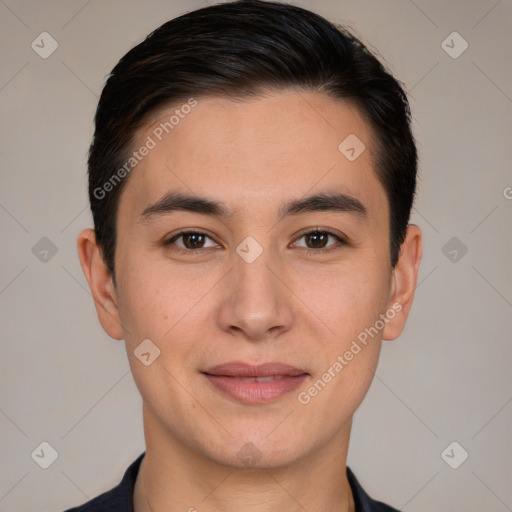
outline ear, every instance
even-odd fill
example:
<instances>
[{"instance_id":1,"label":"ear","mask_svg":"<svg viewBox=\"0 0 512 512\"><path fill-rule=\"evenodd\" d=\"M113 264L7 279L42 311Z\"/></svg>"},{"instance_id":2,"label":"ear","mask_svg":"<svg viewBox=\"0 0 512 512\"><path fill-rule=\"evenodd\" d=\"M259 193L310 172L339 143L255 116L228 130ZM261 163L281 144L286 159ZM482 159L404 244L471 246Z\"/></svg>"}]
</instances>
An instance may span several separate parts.
<instances>
[{"instance_id":1,"label":"ear","mask_svg":"<svg viewBox=\"0 0 512 512\"><path fill-rule=\"evenodd\" d=\"M123 330L121 325L116 292L112 276L103 259L101 250L97 243L95 233L93 229L85 229L79 234L77 242L78 252L81 265L93 297L98 317L103 329L113 338L119 340L123 338Z\"/></svg>"},{"instance_id":2,"label":"ear","mask_svg":"<svg viewBox=\"0 0 512 512\"><path fill-rule=\"evenodd\" d=\"M412 304L416 287L418 274L422 253L422 234L420 229L417 225L410 224L407 229L406 236L401 248L398 262L393 270L391 290L390 298L388 304L388 312L394 311L394 316L387 315L389 319L384 328L382 338L385 340L392 340L398 337L403 330Z\"/></svg>"}]
</instances>

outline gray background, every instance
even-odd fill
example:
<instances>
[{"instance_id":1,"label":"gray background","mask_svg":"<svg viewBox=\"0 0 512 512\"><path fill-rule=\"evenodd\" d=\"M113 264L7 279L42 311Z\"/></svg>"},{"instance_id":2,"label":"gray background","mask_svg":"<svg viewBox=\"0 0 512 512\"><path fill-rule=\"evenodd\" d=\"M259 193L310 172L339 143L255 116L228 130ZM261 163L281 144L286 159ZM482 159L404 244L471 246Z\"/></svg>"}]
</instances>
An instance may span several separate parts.
<instances>
[{"instance_id":1,"label":"gray background","mask_svg":"<svg viewBox=\"0 0 512 512\"><path fill-rule=\"evenodd\" d=\"M380 54L409 92L420 156L421 182L413 220L423 228L425 248L416 300L405 332L397 341L385 343L376 379L355 418L348 463L371 494L406 511L512 511L512 395L511 358L512 245L511 241L512 195L512 4L511 0L452 1L412 0L368 1L324 0L293 2L348 25ZM0 367L0 511L57 511L80 503L116 485L126 467L144 449L140 398L130 374L123 343L112 341L100 328L76 253L75 239L81 229L91 225L86 192L86 154L92 133L94 110L106 75L125 52L159 24L183 12L206 5L205 1L0 0L0 51L1 165L0 222L2 233L0 279L1 350ZM453 440L470 454L458 469L452 469L440 455ZM60 454L48 469L42 469L30 455L45 440ZM43 59L30 46L46 30L60 45L50 57ZM457 59L445 52L441 43L455 30L470 44ZM451 464L461 460L461 447L448 452ZM453 54L462 48L460 39L447 39Z\"/></svg>"}]
</instances>

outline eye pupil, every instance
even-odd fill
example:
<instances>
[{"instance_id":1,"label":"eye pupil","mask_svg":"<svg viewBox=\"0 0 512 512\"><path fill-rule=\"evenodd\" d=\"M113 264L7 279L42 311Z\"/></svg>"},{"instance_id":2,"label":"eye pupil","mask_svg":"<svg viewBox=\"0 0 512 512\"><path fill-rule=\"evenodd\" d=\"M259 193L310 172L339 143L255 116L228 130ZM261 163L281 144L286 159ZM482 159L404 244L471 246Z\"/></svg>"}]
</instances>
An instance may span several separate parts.
<instances>
[{"instance_id":1,"label":"eye pupil","mask_svg":"<svg viewBox=\"0 0 512 512\"><path fill-rule=\"evenodd\" d=\"M183 236L184 244L188 249L201 248L204 243L204 235L197 233L192 233L188 234L184 234Z\"/></svg>"},{"instance_id":2,"label":"eye pupil","mask_svg":"<svg viewBox=\"0 0 512 512\"><path fill-rule=\"evenodd\" d=\"M312 242L312 247L315 248L320 248L325 247L325 245L328 239L328 235L324 233L320 232L315 232L307 234L306 237L307 240ZM310 243L307 245L311 247Z\"/></svg>"}]
</instances>

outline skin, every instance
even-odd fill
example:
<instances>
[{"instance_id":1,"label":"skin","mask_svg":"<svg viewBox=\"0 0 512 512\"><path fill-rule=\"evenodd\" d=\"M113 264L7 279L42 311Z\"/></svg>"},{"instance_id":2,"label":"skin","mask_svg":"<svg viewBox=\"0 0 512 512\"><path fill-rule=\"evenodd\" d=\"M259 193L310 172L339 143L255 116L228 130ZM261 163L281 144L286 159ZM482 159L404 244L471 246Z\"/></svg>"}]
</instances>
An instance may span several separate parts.
<instances>
[{"instance_id":1,"label":"skin","mask_svg":"<svg viewBox=\"0 0 512 512\"><path fill-rule=\"evenodd\" d=\"M353 106L314 92L279 91L245 101L200 97L197 106L136 166L121 196L117 218L116 287L103 261L92 230L83 230L78 240L80 260L95 301L100 322L111 338L124 339L134 379L142 397L146 452L135 493L137 511L145 510L141 474L152 511L183 511L195 507L198 511L351 510L353 506L345 471L352 416L368 391L379 357L381 339L392 340L402 332L413 300L421 254L421 231L410 224L397 266L391 268L389 249L389 207L385 191L375 174L372 157L372 131ZM199 372L230 360L254 364L276 361L296 366L310 373L300 388L268 404L243 404L220 392ZM318 380L364 329L370 327L397 302L402 309L306 406L298 402L298 395ZM314 211L278 218L281 204L320 192L339 192L360 200L367 215L336 211ZM224 218L179 210L145 217L140 214L171 190L222 202L233 215ZM165 247L164 242L183 229L207 233L203 248L186 250L183 237ZM350 133L365 143L366 150L352 163L337 148ZM133 352L146 337L161 349L160 357L145 367ZM238 245L250 235L264 250L254 262L248 263L235 252ZM138 134L140 144L175 110L176 105L159 112ZM236 455L247 442L258 449L261 458L249 468ZM346 238L345 245L332 236L320 244L303 233L317 229Z\"/></svg>"}]
</instances>

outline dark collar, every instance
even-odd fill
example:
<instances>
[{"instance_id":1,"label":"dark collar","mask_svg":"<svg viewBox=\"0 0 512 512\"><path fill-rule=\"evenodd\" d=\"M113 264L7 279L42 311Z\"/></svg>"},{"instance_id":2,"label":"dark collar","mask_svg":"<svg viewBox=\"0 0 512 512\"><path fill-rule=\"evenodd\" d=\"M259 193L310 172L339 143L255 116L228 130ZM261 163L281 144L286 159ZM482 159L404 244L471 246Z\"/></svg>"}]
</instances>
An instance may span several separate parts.
<instances>
[{"instance_id":1,"label":"dark collar","mask_svg":"<svg viewBox=\"0 0 512 512\"><path fill-rule=\"evenodd\" d=\"M110 512L114 510L117 512L134 512L133 503L133 494L135 484L141 461L146 453L144 452L128 467L119 485L113 489L101 495L87 503L79 507L67 510L66 512ZM346 471L353 495L356 509L356 512L398 512L397 510L382 503L372 500L361 486L348 466Z\"/></svg>"}]
</instances>

